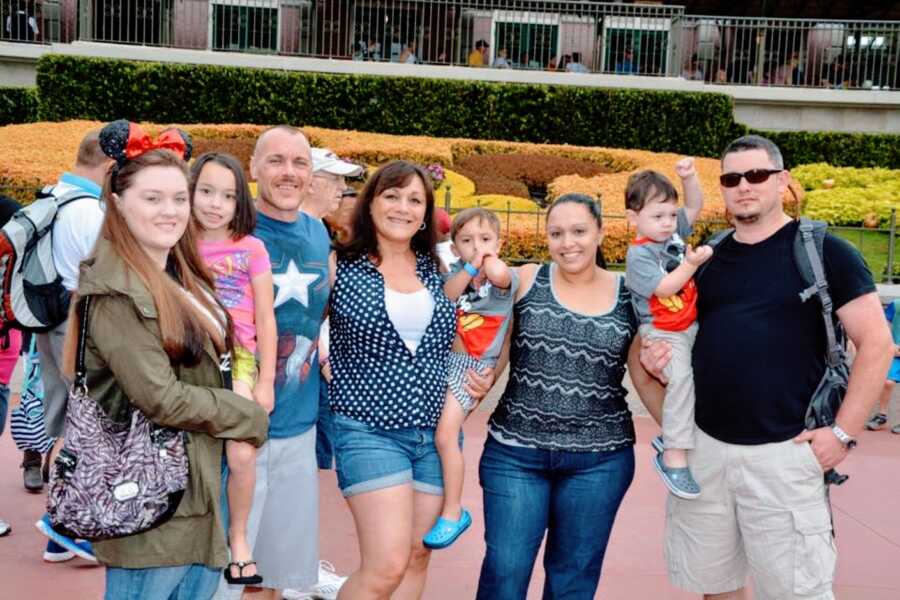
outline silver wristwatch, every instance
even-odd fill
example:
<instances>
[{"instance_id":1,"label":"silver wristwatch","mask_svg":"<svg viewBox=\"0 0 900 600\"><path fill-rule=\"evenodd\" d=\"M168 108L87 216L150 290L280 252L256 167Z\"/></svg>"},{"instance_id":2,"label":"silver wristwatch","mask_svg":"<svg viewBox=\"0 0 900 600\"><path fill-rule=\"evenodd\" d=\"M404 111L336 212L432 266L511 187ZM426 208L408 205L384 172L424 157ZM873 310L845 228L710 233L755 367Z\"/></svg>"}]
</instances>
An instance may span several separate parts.
<instances>
[{"instance_id":1,"label":"silver wristwatch","mask_svg":"<svg viewBox=\"0 0 900 600\"><path fill-rule=\"evenodd\" d=\"M831 429L834 434L847 450L851 450L857 445L857 441L843 430L841 427L836 424L831 427Z\"/></svg>"}]
</instances>

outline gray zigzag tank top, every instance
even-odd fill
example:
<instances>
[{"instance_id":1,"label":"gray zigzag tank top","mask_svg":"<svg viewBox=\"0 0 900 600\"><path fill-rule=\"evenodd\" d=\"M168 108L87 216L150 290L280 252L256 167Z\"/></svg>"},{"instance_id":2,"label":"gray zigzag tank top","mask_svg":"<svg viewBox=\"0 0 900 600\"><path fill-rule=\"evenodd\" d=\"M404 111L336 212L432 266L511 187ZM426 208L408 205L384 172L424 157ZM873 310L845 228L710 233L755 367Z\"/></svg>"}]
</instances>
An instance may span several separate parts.
<instances>
[{"instance_id":1,"label":"gray zigzag tank top","mask_svg":"<svg viewBox=\"0 0 900 600\"><path fill-rule=\"evenodd\" d=\"M589 316L568 310L559 303L551 287L549 263L540 267L530 290L514 307L514 327L510 351L510 378L489 424L491 433L500 441L534 448L575 451L611 451L635 444L635 435L631 414L626 403L626 391L622 384L629 347L638 328L629 293L619 276L616 304L605 314Z\"/></svg>"}]
</instances>

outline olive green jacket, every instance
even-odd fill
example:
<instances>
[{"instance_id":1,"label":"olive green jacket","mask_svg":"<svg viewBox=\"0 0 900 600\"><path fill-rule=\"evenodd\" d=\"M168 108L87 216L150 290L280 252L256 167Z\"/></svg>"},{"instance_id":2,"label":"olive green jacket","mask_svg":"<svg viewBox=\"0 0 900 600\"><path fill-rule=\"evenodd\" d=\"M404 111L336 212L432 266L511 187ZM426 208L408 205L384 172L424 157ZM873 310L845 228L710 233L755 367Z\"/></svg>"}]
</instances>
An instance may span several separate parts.
<instances>
[{"instance_id":1,"label":"olive green jacket","mask_svg":"<svg viewBox=\"0 0 900 600\"><path fill-rule=\"evenodd\" d=\"M108 242L100 239L95 256L81 265L78 293L81 297L91 296L86 358L88 392L115 421L126 421L129 405L140 409L154 423L188 431L186 448L190 472L188 486L173 518L159 527L137 535L94 543L94 549L99 561L109 566L132 568L184 565L197 563L215 567L224 566L228 559L220 504L221 490L221 471L224 439L246 440L259 447L267 438L268 416L259 405L223 388L218 358L211 342L207 343L202 359L195 367L173 366L162 345L154 301L146 287L113 250Z\"/></svg>"}]
</instances>

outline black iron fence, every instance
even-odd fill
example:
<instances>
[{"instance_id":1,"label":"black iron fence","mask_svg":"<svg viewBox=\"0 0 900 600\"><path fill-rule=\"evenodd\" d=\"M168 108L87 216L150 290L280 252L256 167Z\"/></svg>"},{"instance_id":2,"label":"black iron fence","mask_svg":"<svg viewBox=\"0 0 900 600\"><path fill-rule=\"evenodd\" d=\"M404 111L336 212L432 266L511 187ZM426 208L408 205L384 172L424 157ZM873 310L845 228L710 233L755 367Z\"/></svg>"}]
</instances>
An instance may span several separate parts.
<instances>
[{"instance_id":1,"label":"black iron fence","mask_svg":"<svg viewBox=\"0 0 900 600\"><path fill-rule=\"evenodd\" d=\"M831 226L830 231L854 245L864 257L872 272L875 281L880 282L900 283L900 257L896 257L898 228L896 210L892 210L887 226L876 228L841 226ZM505 205L493 203L486 206L498 215L503 226L503 235L508 240L518 240L507 256L514 263L530 262L541 255L540 247L545 247L546 209L527 209L515 208L510 200ZM0 196L15 198L21 203L26 203L38 193L36 188L0 185ZM699 221L694 224L695 231L701 232L699 243L713 232L729 227L728 223L722 220L712 221ZM629 227L624 213L604 212L603 217L605 225L623 224L627 233ZM436 199L451 215L463 208L453 202L451 192ZM624 268L624 264L612 259L608 265L612 268ZM482 205L477 199L473 205ZM519 238L525 233L524 239ZM523 242L529 246L523 247Z\"/></svg>"},{"instance_id":2,"label":"black iron fence","mask_svg":"<svg viewBox=\"0 0 900 600\"><path fill-rule=\"evenodd\" d=\"M69 43L77 40L231 52L277 54L346 60L569 72L574 77L585 73L677 77L717 84L822 87L853 89L897 89L900 85L900 22L724 17L686 15L682 6L594 2L519 0L0 0L1 40L32 43Z\"/></svg>"}]
</instances>

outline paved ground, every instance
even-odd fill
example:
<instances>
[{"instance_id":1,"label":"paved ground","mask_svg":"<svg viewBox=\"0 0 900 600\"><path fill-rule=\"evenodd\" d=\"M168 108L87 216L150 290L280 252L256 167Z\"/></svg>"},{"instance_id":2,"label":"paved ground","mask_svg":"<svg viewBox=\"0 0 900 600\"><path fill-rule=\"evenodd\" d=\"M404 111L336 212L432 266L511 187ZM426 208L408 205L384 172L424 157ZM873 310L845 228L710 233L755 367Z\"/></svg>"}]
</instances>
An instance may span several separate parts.
<instances>
[{"instance_id":1,"label":"paved ground","mask_svg":"<svg viewBox=\"0 0 900 600\"><path fill-rule=\"evenodd\" d=\"M900 511L900 437L886 432L867 433L841 469L852 476L848 484L834 490L832 495L840 558L835 585L838 600L898 600L900 594ZM651 467L649 441L657 430L648 417L635 418L638 435L636 477L624 501L613 532L597 597L606 600L681 600L695 597L677 590L668 585L662 554L665 490ZM103 570L78 560L52 566L40 560L44 540L32 525L43 511L43 497L27 494L21 484L20 458L8 435L0 437L0 516L12 523L13 533L0 540L0 600L37 599L96 600L103 595ZM456 600L474 597L480 563L484 552L482 508L475 467L486 433L487 410L476 412L466 424L466 454L469 466L464 501L474 515L473 527L452 548L434 553L425 599ZM359 564L351 516L338 490L333 472L321 472L321 541L322 557L331 560L343 574L353 569ZM543 578L538 565L528 598L539 598Z\"/></svg>"}]
</instances>

